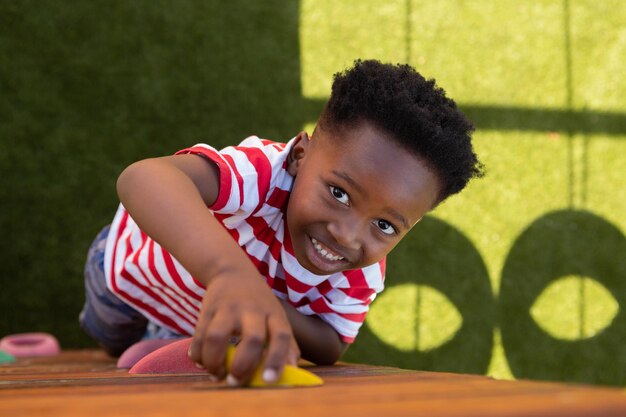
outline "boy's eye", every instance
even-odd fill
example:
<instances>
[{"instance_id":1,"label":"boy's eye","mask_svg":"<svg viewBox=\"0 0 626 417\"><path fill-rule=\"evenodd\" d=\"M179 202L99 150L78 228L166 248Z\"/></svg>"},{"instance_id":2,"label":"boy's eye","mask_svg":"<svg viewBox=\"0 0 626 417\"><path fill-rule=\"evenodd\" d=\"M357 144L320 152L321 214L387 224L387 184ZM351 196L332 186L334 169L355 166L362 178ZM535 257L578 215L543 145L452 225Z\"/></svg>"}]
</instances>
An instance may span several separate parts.
<instances>
[{"instance_id":1,"label":"boy's eye","mask_svg":"<svg viewBox=\"0 0 626 417\"><path fill-rule=\"evenodd\" d=\"M334 186L330 186L329 188L332 195L335 199L343 204L348 205L349 203L349 199L348 195L345 191L338 187Z\"/></svg>"},{"instance_id":2,"label":"boy's eye","mask_svg":"<svg viewBox=\"0 0 626 417\"><path fill-rule=\"evenodd\" d=\"M396 231L393 225L385 220L379 219L374 222L376 226L377 227L384 233L388 235L391 235L396 233Z\"/></svg>"}]
</instances>

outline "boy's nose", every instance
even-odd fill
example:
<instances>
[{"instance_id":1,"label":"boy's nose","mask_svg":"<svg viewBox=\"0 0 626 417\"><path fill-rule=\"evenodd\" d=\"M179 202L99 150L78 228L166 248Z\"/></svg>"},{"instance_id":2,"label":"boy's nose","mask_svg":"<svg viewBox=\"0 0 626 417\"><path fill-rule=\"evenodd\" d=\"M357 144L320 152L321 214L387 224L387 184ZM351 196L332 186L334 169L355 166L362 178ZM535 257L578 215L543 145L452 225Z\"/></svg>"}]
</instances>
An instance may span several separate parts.
<instances>
[{"instance_id":1,"label":"boy's nose","mask_svg":"<svg viewBox=\"0 0 626 417\"><path fill-rule=\"evenodd\" d=\"M362 242L363 226L362 222L357 219L343 218L342 219L328 223L327 229L338 245L349 250L360 250Z\"/></svg>"}]
</instances>

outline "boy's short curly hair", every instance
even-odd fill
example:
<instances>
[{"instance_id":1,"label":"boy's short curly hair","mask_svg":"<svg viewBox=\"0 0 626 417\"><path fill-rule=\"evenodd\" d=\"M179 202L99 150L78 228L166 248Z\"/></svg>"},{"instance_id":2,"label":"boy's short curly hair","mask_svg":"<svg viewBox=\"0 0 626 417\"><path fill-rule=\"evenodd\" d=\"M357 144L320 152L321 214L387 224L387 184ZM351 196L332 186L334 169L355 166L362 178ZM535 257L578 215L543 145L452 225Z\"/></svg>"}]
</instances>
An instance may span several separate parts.
<instances>
[{"instance_id":1,"label":"boy's short curly hair","mask_svg":"<svg viewBox=\"0 0 626 417\"><path fill-rule=\"evenodd\" d=\"M447 97L444 90L438 87L433 80L427 80L409 65L384 64L375 60L356 60L353 67L334 75L331 95L320 117L318 124L322 129L338 129L354 126L363 122L368 122L388 133L404 148L426 162L437 175L442 183L437 205L452 194L460 192L472 178L483 176L483 167L473 150L471 136L474 126L457 107L454 101Z\"/></svg>"}]
</instances>

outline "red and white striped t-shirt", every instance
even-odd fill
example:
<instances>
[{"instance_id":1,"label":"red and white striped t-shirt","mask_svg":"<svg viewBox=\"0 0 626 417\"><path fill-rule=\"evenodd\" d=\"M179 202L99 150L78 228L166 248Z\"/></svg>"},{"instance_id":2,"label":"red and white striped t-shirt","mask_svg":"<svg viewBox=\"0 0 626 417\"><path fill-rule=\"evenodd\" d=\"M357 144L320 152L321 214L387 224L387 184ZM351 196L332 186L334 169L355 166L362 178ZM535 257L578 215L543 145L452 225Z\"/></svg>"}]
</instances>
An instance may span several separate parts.
<instances>
[{"instance_id":1,"label":"red and white striped t-shirt","mask_svg":"<svg viewBox=\"0 0 626 417\"><path fill-rule=\"evenodd\" d=\"M276 296L288 300L301 314L318 316L333 327L345 342L353 342L369 308L377 293L383 290L385 260L365 268L324 276L314 275L299 264L294 255L289 234L286 233L285 212L293 178L286 170L287 156L293 140L287 144L268 141L253 136L246 139L240 145L228 147L220 151L202 143L178 152L202 155L216 163L220 173L220 187L217 199L207 212L215 216L245 251ZM105 253L105 273L109 289L124 301L145 315L149 320L184 335L193 334L205 288L186 271L175 258L139 229L121 204L112 223Z\"/></svg>"}]
</instances>

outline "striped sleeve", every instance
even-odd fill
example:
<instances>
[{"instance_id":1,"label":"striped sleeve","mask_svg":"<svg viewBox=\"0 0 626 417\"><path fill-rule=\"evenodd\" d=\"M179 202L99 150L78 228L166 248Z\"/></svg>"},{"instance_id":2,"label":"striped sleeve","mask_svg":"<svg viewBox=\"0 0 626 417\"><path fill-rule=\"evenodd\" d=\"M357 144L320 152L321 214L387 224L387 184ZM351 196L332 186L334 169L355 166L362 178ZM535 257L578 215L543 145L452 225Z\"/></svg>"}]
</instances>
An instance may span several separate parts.
<instances>
[{"instance_id":1,"label":"striped sleeve","mask_svg":"<svg viewBox=\"0 0 626 417\"><path fill-rule=\"evenodd\" d=\"M333 327L343 341L347 343L353 343L374 299L384 289L385 259L378 263L362 269L347 271L337 275L335 285L332 279L324 281L316 287L316 291L320 296L312 298L309 302L296 308L303 314L310 315L316 315Z\"/></svg>"},{"instance_id":2,"label":"striped sleeve","mask_svg":"<svg viewBox=\"0 0 626 417\"><path fill-rule=\"evenodd\" d=\"M218 151L214 148L205 144L198 144L192 147L181 150L176 154L193 154L200 155L214 162L218 167L220 179L218 197L210 209L216 213L232 214L238 216L250 214L259 208L267 199L271 184L274 167L268 156L268 145L262 140L254 136L246 139L239 146L230 146ZM276 149L277 153L283 149Z\"/></svg>"}]
</instances>

